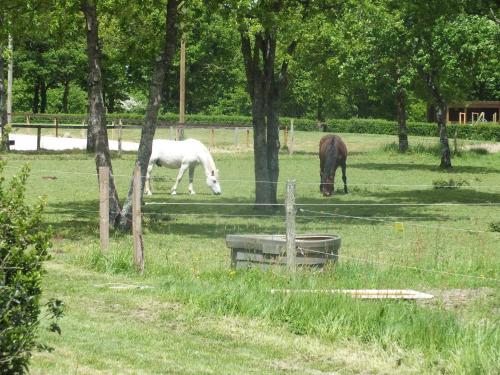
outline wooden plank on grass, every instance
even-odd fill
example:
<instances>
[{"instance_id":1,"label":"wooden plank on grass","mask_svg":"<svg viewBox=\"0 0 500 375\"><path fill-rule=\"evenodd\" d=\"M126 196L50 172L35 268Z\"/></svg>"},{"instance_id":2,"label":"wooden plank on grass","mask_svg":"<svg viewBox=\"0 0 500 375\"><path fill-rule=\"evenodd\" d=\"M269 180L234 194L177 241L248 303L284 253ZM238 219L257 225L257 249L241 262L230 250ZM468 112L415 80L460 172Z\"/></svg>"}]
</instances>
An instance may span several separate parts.
<instances>
[{"instance_id":1,"label":"wooden plank on grass","mask_svg":"<svg viewBox=\"0 0 500 375\"><path fill-rule=\"evenodd\" d=\"M356 290L350 289L272 289L270 293L283 293L287 294L296 293L305 293L316 294L320 293L329 294L343 294L354 298L369 299L428 299L433 298L433 295L413 290L388 289L384 290L372 289L360 289Z\"/></svg>"}]
</instances>

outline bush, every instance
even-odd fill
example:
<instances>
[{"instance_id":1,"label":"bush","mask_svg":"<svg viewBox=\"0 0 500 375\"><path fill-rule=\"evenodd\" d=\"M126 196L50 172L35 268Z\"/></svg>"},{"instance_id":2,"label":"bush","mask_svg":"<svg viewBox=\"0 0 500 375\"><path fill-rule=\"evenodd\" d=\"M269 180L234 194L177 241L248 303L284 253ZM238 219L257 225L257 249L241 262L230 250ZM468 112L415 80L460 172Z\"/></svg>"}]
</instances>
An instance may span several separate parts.
<instances>
[{"instance_id":1,"label":"bush","mask_svg":"<svg viewBox=\"0 0 500 375\"><path fill-rule=\"evenodd\" d=\"M4 187L5 180L2 175L4 163L0 162L0 374L22 374L27 372L32 350L36 348L49 348L37 342L37 336L36 331L39 325L41 308L40 306L41 280L43 272L42 263L49 258L48 251L50 244L50 230L44 229L42 225L42 219L43 204L39 203L33 207L25 205L25 187L29 169L26 165L17 176L13 177L9 185ZM50 300L48 304L48 315L53 319L50 327L51 331L61 332L55 321L62 316L62 303L57 300Z\"/></svg>"},{"instance_id":2,"label":"bush","mask_svg":"<svg viewBox=\"0 0 500 375\"><path fill-rule=\"evenodd\" d=\"M435 180L433 181L433 185L434 189L455 189L459 188L463 186L468 186L470 185L468 181L462 179L458 179L456 182L454 179L444 180L446 179L442 179L440 180Z\"/></svg>"}]
</instances>

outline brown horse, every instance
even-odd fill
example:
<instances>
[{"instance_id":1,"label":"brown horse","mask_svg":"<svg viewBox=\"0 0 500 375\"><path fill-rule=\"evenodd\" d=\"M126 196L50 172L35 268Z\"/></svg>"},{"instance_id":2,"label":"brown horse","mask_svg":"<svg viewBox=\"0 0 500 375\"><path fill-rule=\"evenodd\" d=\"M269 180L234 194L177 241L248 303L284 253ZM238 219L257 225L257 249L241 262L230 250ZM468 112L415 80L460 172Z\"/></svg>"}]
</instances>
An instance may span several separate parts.
<instances>
[{"instance_id":1,"label":"brown horse","mask_svg":"<svg viewBox=\"0 0 500 375\"><path fill-rule=\"evenodd\" d=\"M342 169L342 178L344 185L344 192L348 193L347 185L346 170L347 148L345 144L339 136L330 134L323 137L320 141L319 147L320 169L320 174L321 178L320 189L324 196L331 196L334 190L334 180L337 167L340 165Z\"/></svg>"}]
</instances>

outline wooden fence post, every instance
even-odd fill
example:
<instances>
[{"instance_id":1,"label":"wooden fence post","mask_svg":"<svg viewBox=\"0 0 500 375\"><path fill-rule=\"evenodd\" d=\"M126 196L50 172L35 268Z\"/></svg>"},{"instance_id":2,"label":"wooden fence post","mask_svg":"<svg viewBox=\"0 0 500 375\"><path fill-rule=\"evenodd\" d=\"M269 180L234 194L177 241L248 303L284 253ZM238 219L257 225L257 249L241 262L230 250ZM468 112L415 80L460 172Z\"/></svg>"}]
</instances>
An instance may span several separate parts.
<instances>
[{"instance_id":1,"label":"wooden fence post","mask_svg":"<svg viewBox=\"0 0 500 375\"><path fill-rule=\"evenodd\" d=\"M99 168L100 206L100 241L102 251L108 250L109 246L109 167L104 166Z\"/></svg>"},{"instance_id":2,"label":"wooden fence post","mask_svg":"<svg viewBox=\"0 0 500 375\"><path fill-rule=\"evenodd\" d=\"M296 237L295 228L295 190L296 184L295 180L288 180L286 187L285 207L286 215L286 243L287 265L288 270L292 272L296 272L296 256L295 235Z\"/></svg>"},{"instance_id":3,"label":"wooden fence post","mask_svg":"<svg viewBox=\"0 0 500 375\"><path fill-rule=\"evenodd\" d=\"M235 147L238 147L238 129L236 126L234 129L233 142Z\"/></svg>"},{"instance_id":4,"label":"wooden fence post","mask_svg":"<svg viewBox=\"0 0 500 375\"><path fill-rule=\"evenodd\" d=\"M211 131L211 147L215 147L215 128L212 127L210 131Z\"/></svg>"},{"instance_id":5,"label":"wooden fence post","mask_svg":"<svg viewBox=\"0 0 500 375\"><path fill-rule=\"evenodd\" d=\"M26 115L25 121L25 125L29 126L30 124L30 116L28 115ZM31 129L27 129L29 134L31 134Z\"/></svg>"},{"instance_id":6,"label":"wooden fence post","mask_svg":"<svg viewBox=\"0 0 500 375\"><path fill-rule=\"evenodd\" d=\"M41 147L41 127L39 124L37 127L37 151L39 151Z\"/></svg>"},{"instance_id":7,"label":"wooden fence post","mask_svg":"<svg viewBox=\"0 0 500 375\"><path fill-rule=\"evenodd\" d=\"M250 130L248 127L246 130L246 147L249 148L250 146Z\"/></svg>"},{"instance_id":8,"label":"wooden fence post","mask_svg":"<svg viewBox=\"0 0 500 375\"><path fill-rule=\"evenodd\" d=\"M58 137L58 120L56 116L54 119L55 132L55 136Z\"/></svg>"},{"instance_id":9,"label":"wooden fence post","mask_svg":"<svg viewBox=\"0 0 500 375\"><path fill-rule=\"evenodd\" d=\"M86 122L84 118L82 121L81 138L86 138L86 130L85 132Z\"/></svg>"},{"instance_id":10,"label":"wooden fence post","mask_svg":"<svg viewBox=\"0 0 500 375\"><path fill-rule=\"evenodd\" d=\"M458 134L457 127L455 127L454 132L454 152L457 153L458 151L458 144L457 140Z\"/></svg>"},{"instance_id":11,"label":"wooden fence post","mask_svg":"<svg viewBox=\"0 0 500 375\"><path fill-rule=\"evenodd\" d=\"M121 155L122 149L122 128L123 124L121 119L119 119L118 124L118 154Z\"/></svg>"},{"instance_id":12,"label":"wooden fence post","mask_svg":"<svg viewBox=\"0 0 500 375\"><path fill-rule=\"evenodd\" d=\"M290 123L290 141L288 146L288 150L290 155L293 154L294 146L294 120L295 119L291 118Z\"/></svg>"},{"instance_id":13,"label":"wooden fence post","mask_svg":"<svg viewBox=\"0 0 500 375\"><path fill-rule=\"evenodd\" d=\"M115 122L113 119L111 122L111 135L110 140L113 140L115 137L115 126L116 128Z\"/></svg>"},{"instance_id":14,"label":"wooden fence post","mask_svg":"<svg viewBox=\"0 0 500 375\"><path fill-rule=\"evenodd\" d=\"M140 166L136 165L134 172L133 186L132 207L132 225L134 248L134 263L141 274L143 273L144 269L144 249L142 235L142 228L141 205L141 173Z\"/></svg>"},{"instance_id":15,"label":"wooden fence post","mask_svg":"<svg viewBox=\"0 0 500 375\"><path fill-rule=\"evenodd\" d=\"M288 149L288 129L286 126L283 131L284 135L284 140L283 142L284 144L282 148L285 149L285 148Z\"/></svg>"}]
</instances>

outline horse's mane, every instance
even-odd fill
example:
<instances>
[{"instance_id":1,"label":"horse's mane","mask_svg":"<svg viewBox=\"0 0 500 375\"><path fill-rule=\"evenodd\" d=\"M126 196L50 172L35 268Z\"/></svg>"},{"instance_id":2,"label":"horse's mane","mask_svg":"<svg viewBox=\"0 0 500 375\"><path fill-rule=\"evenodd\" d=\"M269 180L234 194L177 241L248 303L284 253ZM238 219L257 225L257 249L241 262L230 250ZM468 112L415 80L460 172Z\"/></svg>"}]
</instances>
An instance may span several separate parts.
<instances>
[{"instance_id":1,"label":"horse's mane","mask_svg":"<svg viewBox=\"0 0 500 375\"><path fill-rule=\"evenodd\" d=\"M213 158L207 147L200 142L200 143L203 147L202 148L204 151L207 163L208 164L203 163L205 170L205 172L207 176L211 174L211 171L213 171L216 173L217 173L217 169Z\"/></svg>"},{"instance_id":2,"label":"horse's mane","mask_svg":"<svg viewBox=\"0 0 500 375\"><path fill-rule=\"evenodd\" d=\"M337 159L337 155L336 138L332 137L331 141L327 144L325 152L326 156L324 167L324 169L325 177L330 175L333 169L335 163Z\"/></svg>"}]
</instances>

